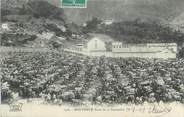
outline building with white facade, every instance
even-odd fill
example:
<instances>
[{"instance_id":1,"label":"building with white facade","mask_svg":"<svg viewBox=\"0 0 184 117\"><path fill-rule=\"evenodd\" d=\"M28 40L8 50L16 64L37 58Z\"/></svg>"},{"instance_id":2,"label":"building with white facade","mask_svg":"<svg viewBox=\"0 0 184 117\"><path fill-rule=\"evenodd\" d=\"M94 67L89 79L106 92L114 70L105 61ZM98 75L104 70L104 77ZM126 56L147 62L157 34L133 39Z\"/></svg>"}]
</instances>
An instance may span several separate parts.
<instances>
[{"instance_id":1,"label":"building with white facade","mask_svg":"<svg viewBox=\"0 0 184 117\"><path fill-rule=\"evenodd\" d=\"M90 52L98 51L99 53L99 51L103 52L108 51L111 49L111 44L113 41L114 40L110 37L106 35L100 34L94 34L96 35L91 35L90 39L87 41L88 42L84 44L84 50Z\"/></svg>"},{"instance_id":2,"label":"building with white facade","mask_svg":"<svg viewBox=\"0 0 184 117\"><path fill-rule=\"evenodd\" d=\"M149 58L176 58L177 50L177 44L175 43L155 43L139 44L124 44L119 42L116 42L112 43L112 53L114 53L114 56L119 57L132 57Z\"/></svg>"},{"instance_id":3,"label":"building with white facade","mask_svg":"<svg viewBox=\"0 0 184 117\"><path fill-rule=\"evenodd\" d=\"M103 20L101 24L110 25L114 23L114 20Z\"/></svg>"},{"instance_id":4,"label":"building with white facade","mask_svg":"<svg viewBox=\"0 0 184 117\"><path fill-rule=\"evenodd\" d=\"M148 58L162 58L166 59L169 58L176 58L177 52L177 44L175 43L155 43L137 44L128 44L114 41L112 38L106 35L100 34L95 34L90 37L89 40L84 43L78 44L76 45L72 48L73 52L79 53L91 56L98 56L117 57L129 57Z\"/></svg>"}]
</instances>

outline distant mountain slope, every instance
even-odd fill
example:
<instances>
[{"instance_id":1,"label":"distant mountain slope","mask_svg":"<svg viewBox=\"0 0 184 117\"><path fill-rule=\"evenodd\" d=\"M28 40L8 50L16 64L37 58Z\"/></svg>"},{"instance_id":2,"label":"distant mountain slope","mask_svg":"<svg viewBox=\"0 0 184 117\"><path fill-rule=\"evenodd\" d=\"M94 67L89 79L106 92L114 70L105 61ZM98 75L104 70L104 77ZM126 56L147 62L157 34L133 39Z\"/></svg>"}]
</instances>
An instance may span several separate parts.
<instances>
[{"instance_id":1,"label":"distant mountain slope","mask_svg":"<svg viewBox=\"0 0 184 117\"><path fill-rule=\"evenodd\" d=\"M5 42L0 44L7 45L20 46L24 46L31 41L34 41L35 39L39 39L39 35L43 33L43 35L48 32L53 33L58 36L65 37L67 37L67 30L68 32L66 17L64 13L63 9L57 7L45 1L39 0L2 0L2 5L1 12L2 10L2 15L1 19L2 23L7 23L11 30L7 31L3 31L2 42ZM41 43L45 42L43 39ZM10 37L15 37L13 38L8 38ZM37 43L37 41L34 42ZM47 46L46 42L45 44ZM19 42L18 44L16 43Z\"/></svg>"},{"instance_id":2,"label":"distant mountain slope","mask_svg":"<svg viewBox=\"0 0 184 117\"><path fill-rule=\"evenodd\" d=\"M184 41L184 34L178 31L175 31L167 25L163 25L162 23L154 22L150 22L146 20L143 20L140 18L133 21L127 21L119 22L115 22L110 25L107 25L101 24L99 20L95 18L89 22L87 22L87 26L85 28L84 26L84 31L88 32L103 33L109 35L115 39L119 41L127 42L128 43L174 43L174 42L179 44L177 45L181 45Z\"/></svg>"},{"instance_id":3,"label":"distant mountain slope","mask_svg":"<svg viewBox=\"0 0 184 117\"><path fill-rule=\"evenodd\" d=\"M143 18L148 19L151 21L160 21L165 20L172 19L177 16L181 13L181 10L184 10L184 6L183 8L184 2L181 0L88 0L88 5L86 9L64 9L66 14L69 19L70 20L76 23L81 23L85 21L89 20L93 17L98 17L105 20L112 19L119 21L132 21L138 18Z\"/></svg>"},{"instance_id":4,"label":"distant mountain slope","mask_svg":"<svg viewBox=\"0 0 184 117\"><path fill-rule=\"evenodd\" d=\"M63 9L57 7L53 5L52 5L46 1L40 0L1 0L1 4L2 8L1 7L2 15L2 16L9 15L31 15L35 17L36 17L53 18L63 20L63 19L66 20L66 16L64 16L64 12Z\"/></svg>"}]
</instances>

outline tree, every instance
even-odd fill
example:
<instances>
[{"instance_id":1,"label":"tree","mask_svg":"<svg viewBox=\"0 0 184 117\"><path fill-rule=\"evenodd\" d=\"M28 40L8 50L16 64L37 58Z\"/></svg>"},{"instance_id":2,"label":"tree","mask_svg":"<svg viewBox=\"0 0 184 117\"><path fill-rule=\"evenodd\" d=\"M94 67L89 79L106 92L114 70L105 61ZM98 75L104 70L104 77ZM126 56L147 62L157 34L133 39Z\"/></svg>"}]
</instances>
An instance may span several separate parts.
<instances>
[{"instance_id":1,"label":"tree","mask_svg":"<svg viewBox=\"0 0 184 117\"><path fill-rule=\"evenodd\" d=\"M91 31L95 31L93 30L97 29L98 23L99 25L102 21L99 19L95 17L92 18L92 20L88 21L87 21L86 25L87 24L85 28L84 27L84 31L90 32Z\"/></svg>"}]
</instances>

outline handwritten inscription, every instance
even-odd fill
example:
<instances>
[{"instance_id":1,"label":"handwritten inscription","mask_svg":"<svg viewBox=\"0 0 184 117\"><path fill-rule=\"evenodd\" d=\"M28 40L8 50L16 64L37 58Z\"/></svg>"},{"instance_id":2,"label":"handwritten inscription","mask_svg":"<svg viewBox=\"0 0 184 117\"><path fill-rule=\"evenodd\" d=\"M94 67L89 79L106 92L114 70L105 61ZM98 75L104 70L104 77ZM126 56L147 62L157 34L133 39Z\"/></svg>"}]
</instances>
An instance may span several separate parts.
<instances>
[{"instance_id":1,"label":"handwritten inscription","mask_svg":"<svg viewBox=\"0 0 184 117\"><path fill-rule=\"evenodd\" d=\"M82 112L83 111L95 112L104 111L109 111L124 112L132 112L132 113L136 112L141 113L156 114L165 114L171 112L172 108L168 106L161 106L155 105L147 107L148 106L134 106L133 105L131 106L114 107L79 107L67 109L67 108L63 110L68 112L71 111L78 111Z\"/></svg>"},{"instance_id":2,"label":"handwritten inscription","mask_svg":"<svg viewBox=\"0 0 184 117\"><path fill-rule=\"evenodd\" d=\"M153 113L169 113L172 109L168 107L160 107L154 106L151 110L150 112Z\"/></svg>"}]
</instances>

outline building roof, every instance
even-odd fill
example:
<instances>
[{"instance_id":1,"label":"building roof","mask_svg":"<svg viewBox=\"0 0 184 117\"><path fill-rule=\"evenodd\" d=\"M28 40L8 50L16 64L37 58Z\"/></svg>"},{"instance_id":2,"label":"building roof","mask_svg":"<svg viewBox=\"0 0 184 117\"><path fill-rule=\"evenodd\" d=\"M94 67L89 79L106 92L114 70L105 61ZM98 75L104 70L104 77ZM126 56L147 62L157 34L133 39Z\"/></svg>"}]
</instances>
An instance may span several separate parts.
<instances>
[{"instance_id":1,"label":"building roof","mask_svg":"<svg viewBox=\"0 0 184 117\"><path fill-rule=\"evenodd\" d=\"M111 42L115 40L109 36L104 34L94 33L90 33L89 36L89 40L94 39L92 38L97 38L102 41L104 42L108 42L106 43Z\"/></svg>"}]
</instances>

